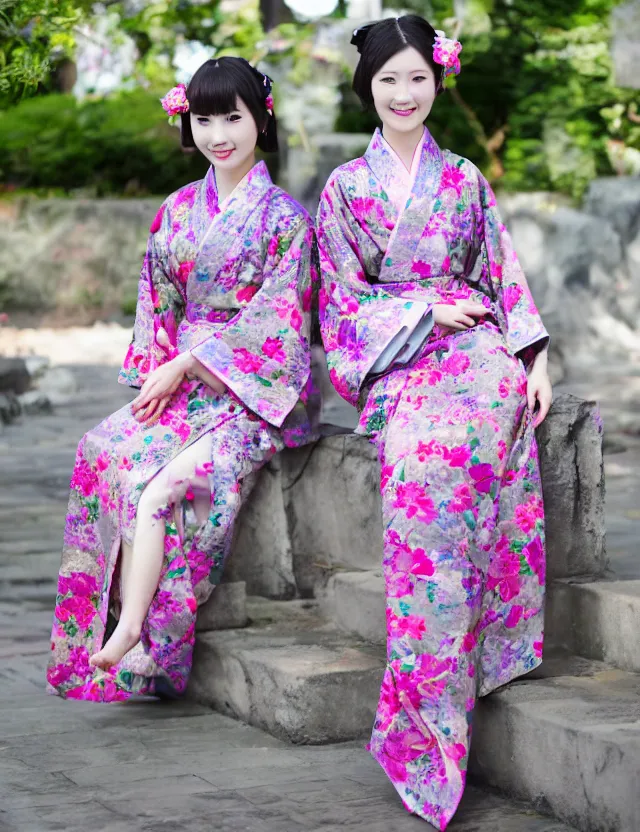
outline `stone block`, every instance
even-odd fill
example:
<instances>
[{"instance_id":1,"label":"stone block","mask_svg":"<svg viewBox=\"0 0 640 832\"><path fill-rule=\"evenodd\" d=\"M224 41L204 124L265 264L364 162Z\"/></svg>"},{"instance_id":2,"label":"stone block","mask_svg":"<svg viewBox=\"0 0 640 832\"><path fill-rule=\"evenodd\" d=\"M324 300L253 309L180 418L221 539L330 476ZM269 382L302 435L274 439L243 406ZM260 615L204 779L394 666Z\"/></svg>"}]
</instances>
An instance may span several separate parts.
<instances>
[{"instance_id":1,"label":"stone block","mask_svg":"<svg viewBox=\"0 0 640 832\"><path fill-rule=\"evenodd\" d=\"M10 358L0 357L0 392L10 392L16 394L21 394L27 391L31 384L31 378L25 362L22 358Z\"/></svg>"},{"instance_id":2,"label":"stone block","mask_svg":"<svg viewBox=\"0 0 640 832\"><path fill-rule=\"evenodd\" d=\"M370 569L380 565L382 557L382 527L379 490L379 467L375 448L363 438L355 435L340 435L323 438L313 447L287 453L283 460L283 487L296 582L299 593L305 597L313 594L317 583L323 582L326 572L337 567L352 569Z\"/></svg>"},{"instance_id":3,"label":"stone block","mask_svg":"<svg viewBox=\"0 0 640 832\"><path fill-rule=\"evenodd\" d=\"M245 627L248 620L246 604L246 587L242 581L223 583L215 588L210 598L197 611L196 632L202 632L226 629L235 629Z\"/></svg>"},{"instance_id":4,"label":"stone block","mask_svg":"<svg viewBox=\"0 0 640 832\"><path fill-rule=\"evenodd\" d=\"M562 395L555 401L548 417L537 432L546 520L547 558L549 576L555 578L586 575L600 576L606 569L604 498L604 471L602 451L602 425L597 405L593 402L587 402L570 395Z\"/></svg>"},{"instance_id":5,"label":"stone block","mask_svg":"<svg viewBox=\"0 0 640 832\"><path fill-rule=\"evenodd\" d=\"M282 599L293 598L296 593L290 538L283 498L281 455L270 462L245 485L250 493L238 517L235 535L230 557L225 570L225 581L245 581L249 594Z\"/></svg>"},{"instance_id":6,"label":"stone block","mask_svg":"<svg viewBox=\"0 0 640 832\"><path fill-rule=\"evenodd\" d=\"M634 832L640 828L640 733L637 728L640 717L640 699L637 676L599 666L586 675L572 676L570 672L555 679L538 679L509 686L478 701L474 714L471 773L488 784L512 796L532 802L537 809L555 815L583 832Z\"/></svg>"},{"instance_id":7,"label":"stone block","mask_svg":"<svg viewBox=\"0 0 640 832\"><path fill-rule=\"evenodd\" d=\"M305 619L295 602L263 602L260 613L263 618L247 629L204 633L197 639L189 695L221 712L268 731L276 737L297 744L317 744L343 741L365 736L371 728L384 667L384 653L369 650L362 643L338 633L311 613ZM253 621L254 614L250 606L249 611Z\"/></svg>"},{"instance_id":8,"label":"stone block","mask_svg":"<svg viewBox=\"0 0 640 832\"><path fill-rule=\"evenodd\" d=\"M573 583L569 581L555 581L550 589L546 616L548 624L546 632L549 641L587 658L604 661L620 669L640 673L640 641L638 637L638 623L640 619L640 580L604 581L592 583Z\"/></svg>"}]
</instances>

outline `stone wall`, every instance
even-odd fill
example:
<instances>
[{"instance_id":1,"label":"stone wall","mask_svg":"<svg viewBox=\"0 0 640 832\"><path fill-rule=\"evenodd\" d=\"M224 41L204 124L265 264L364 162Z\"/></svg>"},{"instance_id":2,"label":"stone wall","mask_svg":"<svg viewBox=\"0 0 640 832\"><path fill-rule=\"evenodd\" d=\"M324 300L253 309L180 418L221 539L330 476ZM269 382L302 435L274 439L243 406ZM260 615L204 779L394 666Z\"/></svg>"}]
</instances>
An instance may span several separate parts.
<instances>
[{"instance_id":1,"label":"stone wall","mask_svg":"<svg viewBox=\"0 0 640 832\"><path fill-rule=\"evenodd\" d=\"M520 194L501 197L502 212L552 338L555 381L559 380L568 368L601 362L603 355L640 354L640 328L637 323L640 310L640 178L623 177L595 180L589 188L582 211L574 209L558 194ZM149 226L161 201L161 197L139 200L30 200L0 201L0 310L56 314L58 318L84 322L134 310L137 283ZM342 144L339 135L318 138L321 151L312 166L315 172L298 196L313 210L322 183L341 159L361 152L366 137L350 136L348 147ZM304 156L302 149L293 155Z\"/></svg>"},{"instance_id":2,"label":"stone wall","mask_svg":"<svg viewBox=\"0 0 640 832\"><path fill-rule=\"evenodd\" d=\"M246 581L248 594L284 599L316 596L331 575L337 572L379 569L382 558L382 531L379 489L379 468L375 449L364 437L348 434L324 438L311 447L283 452L261 472L255 492L244 507L238 522L239 531L225 576L226 581ZM568 395L559 397L538 434L547 526L549 575L553 578L600 576L606 568L604 521L604 480L602 450L602 425L596 405Z\"/></svg>"},{"instance_id":3,"label":"stone wall","mask_svg":"<svg viewBox=\"0 0 640 832\"><path fill-rule=\"evenodd\" d=\"M147 199L118 200L76 199L18 199L0 202L0 310L8 312L54 313L60 318L78 323L134 310L138 278L145 250L149 226L163 198L158 197Z\"/></svg>"}]
</instances>

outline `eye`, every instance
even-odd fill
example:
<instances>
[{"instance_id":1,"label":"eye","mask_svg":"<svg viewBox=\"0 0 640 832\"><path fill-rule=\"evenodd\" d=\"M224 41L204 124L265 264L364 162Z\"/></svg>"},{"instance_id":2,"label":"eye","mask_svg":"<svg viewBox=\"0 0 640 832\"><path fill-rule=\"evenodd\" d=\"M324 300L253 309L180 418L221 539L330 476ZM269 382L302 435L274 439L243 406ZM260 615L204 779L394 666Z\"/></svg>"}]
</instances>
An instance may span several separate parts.
<instances>
[{"instance_id":1,"label":"eye","mask_svg":"<svg viewBox=\"0 0 640 832\"><path fill-rule=\"evenodd\" d=\"M229 121L232 122L236 122L242 119L241 115L237 113L234 113L229 116Z\"/></svg>"},{"instance_id":2,"label":"eye","mask_svg":"<svg viewBox=\"0 0 640 832\"><path fill-rule=\"evenodd\" d=\"M391 77L384 77L380 79L381 84L382 83L394 83L395 81L395 79Z\"/></svg>"},{"instance_id":3,"label":"eye","mask_svg":"<svg viewBox=\"0 0 640 832\"><path fill-rule=\"evenodd\" d=\"M197 120L198 124L205 125L209 123L209 119L206 117L197 117Z\"/></svg>"},{"instance_id":4,"label":"eye","mask_svg":"<svg viewBox=\"0 0 640 832\"><path fill-rule=\"evenodd\" d=\"M427 77L423 75L414 76L414 78L412 80L415 82L419 82L427 80Z\"/></svg>"}]
</instances>

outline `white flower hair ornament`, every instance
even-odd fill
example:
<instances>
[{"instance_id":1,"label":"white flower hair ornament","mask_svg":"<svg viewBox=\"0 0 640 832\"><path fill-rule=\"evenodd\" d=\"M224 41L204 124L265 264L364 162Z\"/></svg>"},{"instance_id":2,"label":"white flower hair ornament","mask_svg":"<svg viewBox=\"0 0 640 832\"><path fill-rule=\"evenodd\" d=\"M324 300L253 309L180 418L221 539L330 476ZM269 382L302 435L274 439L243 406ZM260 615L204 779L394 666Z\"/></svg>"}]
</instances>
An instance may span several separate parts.
<instances>
[{"instance_id":1,"label":"white flower hair ornament","mask_svg":"<svg viewBox=\"0 0 640 832\"><path fill-rule=\"evenodd\" d=\"M436 63L444 67L443 76L443 81L451 75L458 75L461 70L459 55L462 50L462 46L459 41L453 39L447 38L444 32L440 30L436 30L436 36L433 49L433 58Z\"/></svg>"}]
</instances>

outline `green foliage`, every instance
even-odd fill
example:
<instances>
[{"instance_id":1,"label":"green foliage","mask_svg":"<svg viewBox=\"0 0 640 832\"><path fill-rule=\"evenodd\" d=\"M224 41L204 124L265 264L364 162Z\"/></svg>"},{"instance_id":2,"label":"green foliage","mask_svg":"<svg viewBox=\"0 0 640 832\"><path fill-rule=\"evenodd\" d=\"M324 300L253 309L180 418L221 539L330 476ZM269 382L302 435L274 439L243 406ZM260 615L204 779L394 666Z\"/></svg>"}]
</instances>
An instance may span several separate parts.
<instances>
[{"instance_id":1,"label":"green foliage","mask_svg":"<svg viewBox=\"0 0 640 832\"><path fill-rule=\"evenodd\" d=\"M179 131L169 126L158 102L159 93L137 90L102 100L91 100L79 105L72 96L55 94L28 99L0 116L0 146L4 149L0 159L0 180L5 187L17 186L33 189L61 188L68 192L78 189L87 189L97 195L117 193L137 194L170 192L190 181L201 178L208 165L199 153L185 154L179 148Z\"/></svg>"},{"instance_id":2,"label":"green foliage","mask_svg":"<svg viewBox=\"0 0 640 832\"><path fill-rule=\"evenodd\" d=\"M91 6L90 0L0 0L0 108L6 107L27 95L32 95L40 88L50 86L55 68L72 53L75 41L74 29Z\"/></svg>"}]
</instances>

